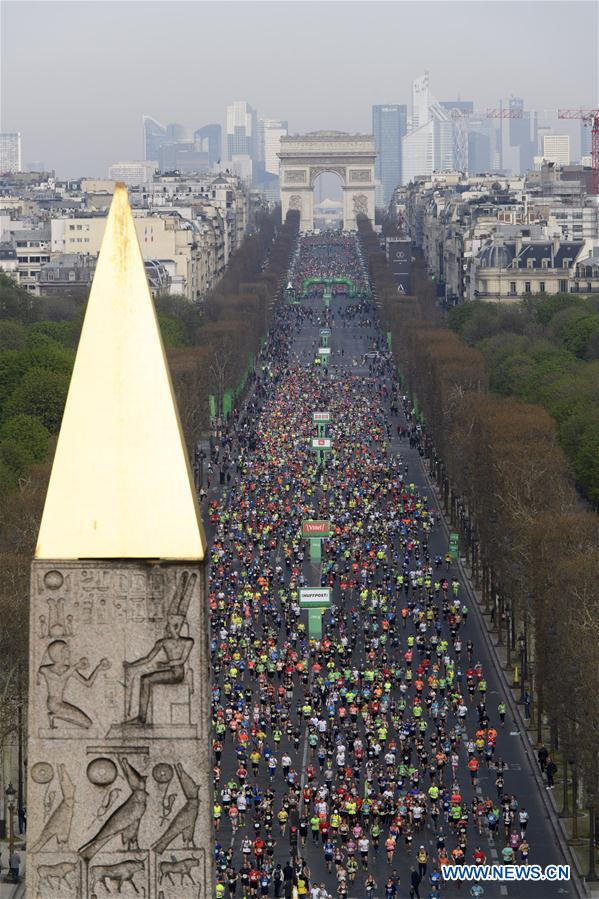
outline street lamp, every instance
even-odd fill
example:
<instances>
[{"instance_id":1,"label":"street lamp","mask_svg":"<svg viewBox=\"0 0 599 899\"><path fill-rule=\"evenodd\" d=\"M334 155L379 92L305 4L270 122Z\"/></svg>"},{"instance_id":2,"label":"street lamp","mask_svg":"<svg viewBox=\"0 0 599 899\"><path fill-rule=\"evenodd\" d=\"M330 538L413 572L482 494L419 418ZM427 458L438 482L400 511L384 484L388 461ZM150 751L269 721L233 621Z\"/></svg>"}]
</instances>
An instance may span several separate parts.
<instances>
[{"instance_id":1,"label":"street lamp","mask_svg":"<svg viewBox=\"0 0 599 899\"><path fill-rule=\"evenodd\" d=\"M15 800L16 792L11 783L10 782L5 791L6 802L8 810L9 836L9 871L11 861L14 851L14 820Z\"/></svg>"}]
</instances>

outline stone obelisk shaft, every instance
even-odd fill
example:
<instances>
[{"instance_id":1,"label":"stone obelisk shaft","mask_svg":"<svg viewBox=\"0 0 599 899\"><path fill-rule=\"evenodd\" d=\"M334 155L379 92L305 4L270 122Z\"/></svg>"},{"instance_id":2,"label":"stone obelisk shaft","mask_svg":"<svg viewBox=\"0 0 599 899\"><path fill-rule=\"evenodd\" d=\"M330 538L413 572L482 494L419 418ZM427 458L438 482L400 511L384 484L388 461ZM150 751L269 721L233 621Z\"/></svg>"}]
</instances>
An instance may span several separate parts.
<instances>
[{"instance_id":1,"label":"stone obelisk shaft","mask_svg":"<svg viewBox=\"0 0 599 899\"><path fill-rule=\"evenodd\" d=\"M89 301L55 457L31 578L28 773L28 840L27 895L30 899L97 899L110 895L137 895L153 899L209 899L213 890L212 799L208 625L204 564L205 540L160 335L125 189L120 185L115 192Z\"/></svg>"}]
</instances>

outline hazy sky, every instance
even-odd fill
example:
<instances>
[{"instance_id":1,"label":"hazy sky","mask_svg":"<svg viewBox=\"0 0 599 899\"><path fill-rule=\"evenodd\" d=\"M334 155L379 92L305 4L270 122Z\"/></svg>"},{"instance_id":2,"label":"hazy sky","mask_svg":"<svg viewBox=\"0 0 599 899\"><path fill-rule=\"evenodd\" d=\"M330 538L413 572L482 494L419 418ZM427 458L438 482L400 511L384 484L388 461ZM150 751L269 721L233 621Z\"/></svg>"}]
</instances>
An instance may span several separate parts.
<instances>
[{"instance_id":1,"label":"hazy sky","mask_svg":"<svg viewBox=\"0 0 599 899\"><path fill-rule=\"evenodd\" d=\"M181 122L191 130L211 121L224 122L226 103L245 98L265 117L287 118L292 132L327 129L370 132L372 103L410 102L411 80L428 68L432 91L438 99L472 99L481 111L513 93L524 98L528 107L542 110L597 105L599 92L597 59L598 7L596 0L465 2L282 2L201 2L151 2L144 0L129 2L35 2L4 0L0 3L1 49L0 130L21 131L24 161L42 160L60 176L105 175L111 162L142 158L141 117L144 112L163 122Z\"/></svg>"}]
</instances>

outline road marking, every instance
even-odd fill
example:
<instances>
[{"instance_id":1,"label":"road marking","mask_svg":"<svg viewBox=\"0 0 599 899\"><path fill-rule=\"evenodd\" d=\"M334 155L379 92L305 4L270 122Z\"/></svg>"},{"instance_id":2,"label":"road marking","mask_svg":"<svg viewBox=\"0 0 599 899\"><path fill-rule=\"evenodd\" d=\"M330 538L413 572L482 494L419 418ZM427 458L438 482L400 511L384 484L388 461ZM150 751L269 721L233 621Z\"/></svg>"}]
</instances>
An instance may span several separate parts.
<instances>
[{"instance_id":1,"label":"road marking","mask_svg":"<svg viewBox=\"0 0 599 899\"><path fill-rule=\"evenodd\" d=\"M498 853L496 849L494 848L492 848L490 853L492 858L495 859L499 858L498 857Z\"/></svg>"},{"instance_id":2,"label":"road marking","mask_svg":"<svg viewBox=\"0 0 599 899\"><path fill-rule=\"evenodd\" d=\"M500 894L505 896L506 895L508 894L508 890L506 886L505 885L501 885L500 888Z\"/></svg>"},{"instance_id":3,"label":"road marking","mask_svg":"<svg viewBox=\"0 0 599 899\"><path fill-rule=\"evenodd\" d=\"M518 731L510 731L510 736L519 736L520 734L520 732Z\"/></svg>"},{"instance_id":4,"label":"road marking","mask_svg":"<svg viewBox=\"0 0 599 899\"><path fill-rule=\"evenodd\" d=\"M511 763L508 765L506 765L506 770L519 771L523 770L522 769L522 765L515 763Z\"/></svg>"}]
</instances>

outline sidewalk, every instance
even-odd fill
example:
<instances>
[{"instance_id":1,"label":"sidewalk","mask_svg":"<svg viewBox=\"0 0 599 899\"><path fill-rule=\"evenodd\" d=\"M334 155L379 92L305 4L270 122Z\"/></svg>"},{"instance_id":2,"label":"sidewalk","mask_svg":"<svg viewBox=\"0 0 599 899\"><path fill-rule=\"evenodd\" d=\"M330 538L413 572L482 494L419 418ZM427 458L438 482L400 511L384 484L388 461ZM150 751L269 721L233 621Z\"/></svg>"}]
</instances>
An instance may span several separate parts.
<instances>
[{"instance_id":1,"label":"sidewalk","mask_svg":"<svg viewBox=\"0 0 599 899\"><path fill-rule=\"evenodd\" d=\"M9 850L8 841L0 841L0 851L2 863L2 870L0 876L0 899L22 899L25 895L26 849L22 848L20 844L16 843L16 848L19 853L21 858L20 875L20 882L17 884L5 883L3 878L7 875L8 869Z\"/></svg>"}]
</instances>

